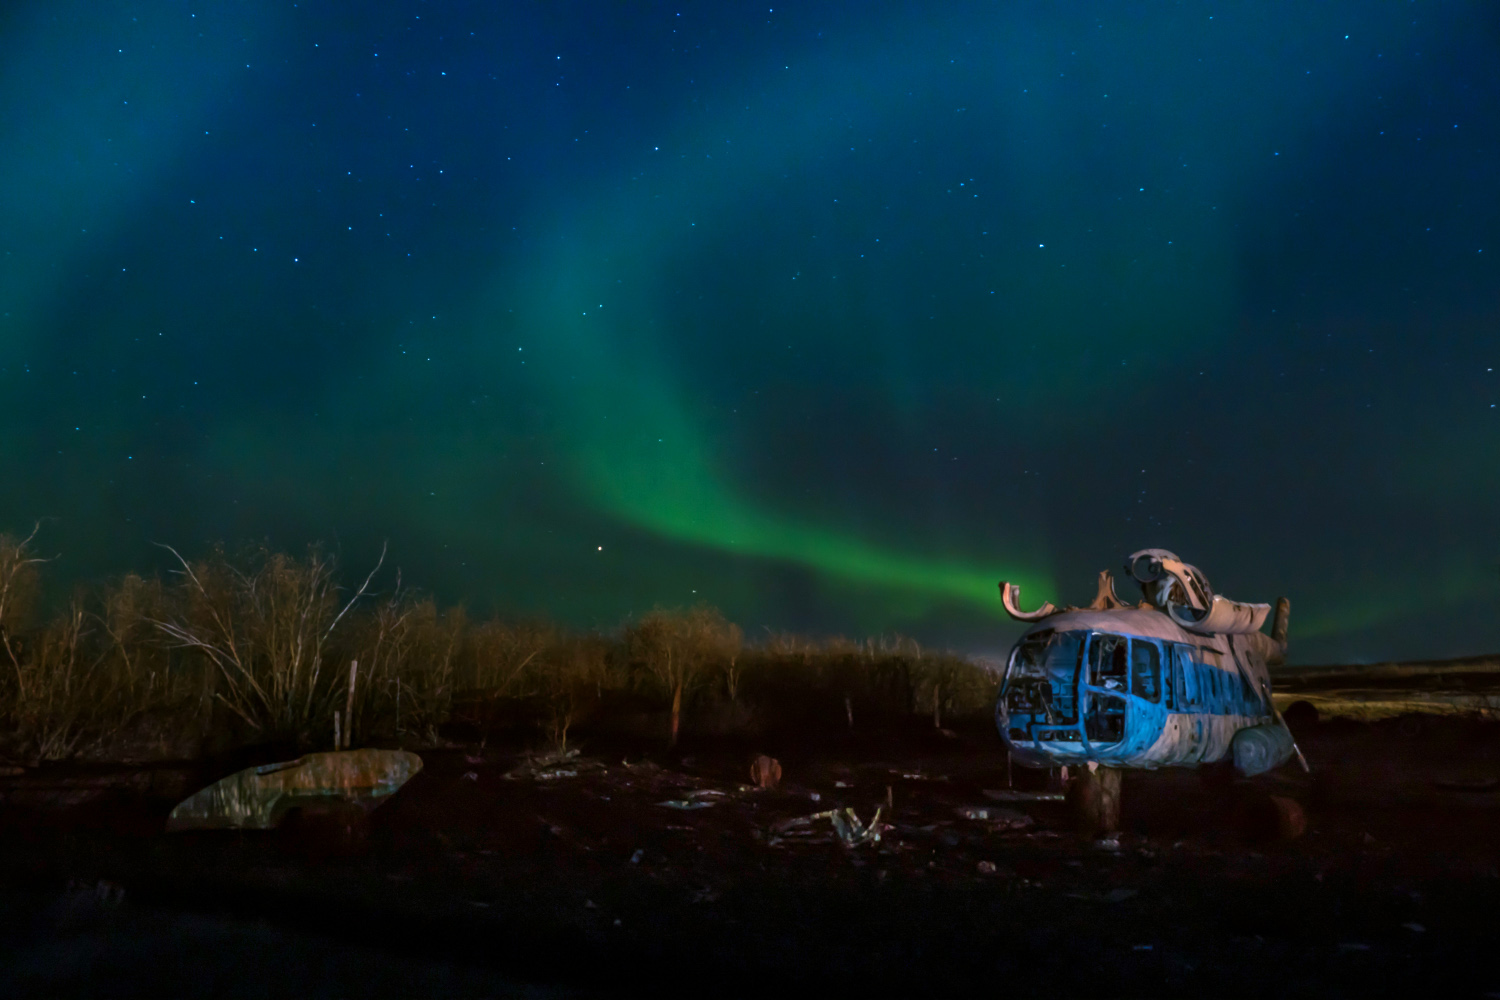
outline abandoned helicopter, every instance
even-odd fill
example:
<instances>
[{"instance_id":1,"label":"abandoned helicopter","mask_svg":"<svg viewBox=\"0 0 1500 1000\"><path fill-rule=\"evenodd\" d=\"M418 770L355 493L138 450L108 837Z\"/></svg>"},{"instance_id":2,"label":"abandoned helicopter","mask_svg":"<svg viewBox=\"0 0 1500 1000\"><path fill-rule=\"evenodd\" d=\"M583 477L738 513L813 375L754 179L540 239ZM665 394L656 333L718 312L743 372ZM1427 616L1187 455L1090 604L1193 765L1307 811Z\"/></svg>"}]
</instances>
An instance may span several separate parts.
<instances>
[{"instance_id":1,"label":"abandoned helicopter","mask_svg":"<svg viewBox=\"0 0 1500 1000\"><path fill-rule=\"evenodd\" d=\"M997 724L1016 764L1035 767L1080 767L1080 775L1107 785L1099 794L1113 799L1117 818L1119 769L1187 768L1229 760L1244 777L1264 773L1296 757L1306 770L1307 764L1271 699L1269 666L1284 662L1290 604L1285 597L1278 599L1270 635L1260 631L1272 610L1269 605L1235 602L1213 593L1203 573L1165 549L1145 549L1131 554L1124 570L1142 587L1143 601L1128 606L1116 595L1112 573L1100 571L1097 595L1088 606L1058 608L1047 602L1034 612L1021 611L1018 585L1000 583L1003 607L1012 618L1031 625L1010 653L996 708Z\"/></svg>"}]
</instances>

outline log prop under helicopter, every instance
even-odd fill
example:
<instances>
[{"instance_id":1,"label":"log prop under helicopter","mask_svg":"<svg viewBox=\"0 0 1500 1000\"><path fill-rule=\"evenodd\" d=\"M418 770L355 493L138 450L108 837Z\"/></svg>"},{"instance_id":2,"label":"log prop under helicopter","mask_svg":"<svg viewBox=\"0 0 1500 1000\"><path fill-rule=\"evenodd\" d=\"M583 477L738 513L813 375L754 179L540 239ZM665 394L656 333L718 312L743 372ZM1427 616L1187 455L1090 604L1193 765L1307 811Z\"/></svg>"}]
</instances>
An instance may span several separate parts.
<instances>
[{"instance_id":1,"label":"log prop under helicopter","mask_svg":"<svg viewBox=\"0 0 1500 1000\"><path fill-rule=\"evenodd\" d=\"M1038 767L1134 768L1195 767L1228 759L1245 777L1266 772L1296 757L1304 769L1308 767L1272 700L1269 666L1284 662L1290 601L1280 597L1269 636L1261 631L1272 610L1269 605L1234 602L1213 593L1203 573L1165 549L1145 549L1130 555L1125 572L1142 587L1143 601L1128 606L1116 595L1110 571L1101 571L1097 596L1088 606L1059 608L1047 603L1032 613L1020 610L1018 586L1000 583L1002 603L1012 618L1031 624L1010 653L995 712L999 730L1017 764Z\"/></svg>"}]
</instances>

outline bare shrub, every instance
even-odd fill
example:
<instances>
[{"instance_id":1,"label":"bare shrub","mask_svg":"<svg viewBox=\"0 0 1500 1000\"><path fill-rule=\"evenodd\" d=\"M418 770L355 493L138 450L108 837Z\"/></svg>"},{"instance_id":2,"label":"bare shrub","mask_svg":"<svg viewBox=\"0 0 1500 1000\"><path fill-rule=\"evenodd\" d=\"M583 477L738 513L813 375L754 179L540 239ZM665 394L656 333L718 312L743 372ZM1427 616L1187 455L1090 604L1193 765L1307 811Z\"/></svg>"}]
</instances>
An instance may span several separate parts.
<instances>
[{"instance_id":1,"label":"bare shrub","mask_svg":"<svg viewBox=\"0 0 1500 1000\"><path fill-rule=\"evenodd\" d=\"M546 714L544 724L549 743L554 751L566 752L570 729L588 707L598 703L610 678L610 644L600 636L559 636L535 663L533 684L541 699Z\"/></svg>"},{"instance_id":2,"label":"bare shrub","mask_svg":"<svg viewBox=\"0 0 1500 1000\"><path fill-rule=\"evenodd\" d=\"M441 613L432 598L418 599L399 587L376 607L372 615L362 623L357 645L359 651L353 714L359 732L372 733L388 730L400 740L413 736L420 742L437 743L440 729L451 715L457 680L457 655L469 627L462 608Z\"/></svg>"},{"instance_id":3,"label":"bare shrub","mask_svg":"<svg viewBox=\"0 0 1500 1000\"><path fill-rule=\"evenodd\" d=\"M80 591L64 612L35 625L41 559L31 550L36 531L23 538L0 535L0 749L38 759L165 752L167 746L192 748L218 724L220 746L248 735L327 744L339 712L341 747L391 738L435 743L449 722L473 723L485 737L498 728L539 730L554 751L567 750L579 730L615 705L632 712L630 697L612 703L607 695L634 687L670 710L670 742L676 745L690 701L701 692L725 733L753 718L779 717L794 725L844 725L844 719L931 715L935 725L956 714L990 709L997 678L959 656L930 652L900 635L855 641L771 633L749 648L740 629L715 608L655 609L614 636L572 632L546 623L471 622L462 608L446 610L397 586L378 600L362 602L383 559L352 594L338 590L333 559L314 548L302 559L262 550L234 564L221 551L191 564L172 549L180 568L169 584L132 574L94 591Z\"/></svg>"},{"instance_id":4,"label":"bare shrub","mask_svg":"<svg viewBox=\"0 0 1500 1000\"><path fill-rule=\"evenodd\" d=\"M742 674L741 656L743 649L743 632L737 624L725 622L726 628L717 631L710 652L718 661L725 679L726 691L732 703L738 704L740 682Z\"/></svg>"},{"instance_id":5,"label":"bare shrub","mask_svg":"<svg viewBox=\"0 0 1500 1000\"><path fill-rule=\"evenodd\" d=\"M38 566L47 561L32 554L30 547L39 529L38 523L26 538L18 539L10 535L0 535L0 642L12 668L16 671L16 680L23 695L25 687L19 653L16 647L14 636L28 625L36 598L38 582Z\"/></svg>"},{"instance_id":6,"label":"bare shrub","mask_svg":"<svg viewBox=\"0 0 1500 1000\"><path fill-rule=\"evenodd\" d=\"M536 714L537 674L543 653L559 639L559 631L553 626L535 622L514 623L492 620L471 628L464 639L457 684L462 700L458 718L478 731L482 739L487 740L496 730L515 723L519 716L533 722Z\"/></svg>"},{"instance_id":7,"label":"bare shrub","mask_svg":"<svg viewBox=\"0 0 1500 1000\"><path fill-rule=\"evenodd\" d=\"M17 671L17 686L10 713L14 736L22 752L44 761L71 758L90 731L93 716L99 709L98 693L89 686L96 663L90 662L85 645L85 613L75 605L62 618L34 634L23 656L12 653Z\"/></svg>"},{"instance_id":8,"label":"bare shrub","mask_svg":"<svg viewBox=\"0 0 1500 1000\"><path fill-rule=\"evenodd\" d=\"M341 606L334 574L335 560L315 549L302 561L281 553L258 553L247 571L234 566L221 554L192 565L168 547L182 567L175 612L153 624L175 647L200 653L216 670L219 683L212 696L257 733L308 741L316 731L329 732L339 692L337 669L325 669L325 656L336 628L365 591L379 564L362 587Z\"/></svg>"},{"instance_id":9,"label":"bare shrub","mask_svg":"<svg viewBox=\"0 0 1500 1000\"><path fill-rule=\"evenodd\" d=\"M475 628L470 638L469 668L464 679L469 690L484 692L494 698L521 695L528 686L527 670L547 649L559 640L558 630L552 626L536 622L512 623L491 620Z\"/></svg>"},{"instance_id":10,"label":"bare shrub","mask_svg":"<svg viewBox=\"0 0 1500 1000\"><path fill-rule=\"evenodd\" d=\"M678 740L684 698L701 679L707 666L738 657L743 634L715 608L700 606L687 611L655 609L625 629L625 641L631 660L642 667L657 689L671 699L671 720L669 744L675 746Z\"/></svg>"},{"instance_id":11,"label":"bare shrub","mask_svg":"<svg viewBox=\"0 0 1500 1000\"><path fill-rule=\"evenodd\" d=\"M40 525L24 538L0 535L0 646L8 663L4 682L0 684L0 710L12 750L29 758L49 760L71 757L90 732L92 717L99 710L98 692L90 689L90 678L96 664L86 646L86 613L74 603L61 618L40 629L29 628L39 585L38 567L49 560L34 555L30 549Z\"/></svg>"},{"instance_id":12,"label":"bare shrub","mask_svg":"<svg viewBox=\"0 0 1500 1000\"><path fill-rule=\"evenodd\" d=\"M129 574L104 588L99 611L95 614L102 640L100 676L108 683L107 701L116 707L117 723L123 727L145 712L166 708L177 708L191 701L205 699L202 665L175 664L155 622L167 617L167 595L161 581Z\"/></svg>"}]
</instances>

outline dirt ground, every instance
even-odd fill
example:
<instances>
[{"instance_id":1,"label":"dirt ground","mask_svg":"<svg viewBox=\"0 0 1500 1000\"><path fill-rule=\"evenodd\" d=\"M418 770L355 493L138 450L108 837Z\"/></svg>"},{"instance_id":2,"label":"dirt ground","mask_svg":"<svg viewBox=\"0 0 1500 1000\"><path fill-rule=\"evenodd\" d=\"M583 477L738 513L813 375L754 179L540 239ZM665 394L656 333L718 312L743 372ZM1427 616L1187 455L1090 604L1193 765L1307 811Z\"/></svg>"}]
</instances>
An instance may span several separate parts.
<instances>
[{"instance_id":1,"label":"dirt ground","mask_svg":"<svg viewBox=\"0 0 1500 1000\"><path fill-rule=\"evenodd\" d=\"M336 814L296 815L275 833L162 833L166 813L186 793L260 757L145 768L45 766L0 779L0 994L100 996L593 996L652 989L737 996L820 988L865 996L1001 991L1027 996L1241 995L1320 996L1413 994L1500 997L1500 723L1410 716L1376 723L1301 720L1293 725L1313 770L1309 778L1292 768L1250 783L1180 770L1124 776L1122 833L1114 843L1079 836L1059 801L997 802L1009 786L1004 749L984 719L946 736L931 730L829 736L809 746L688 742L674 755L648 745L585 744L577 758L530 768L518 753L470 746L421 751L425 769L362 824ZM863 824L883 806L880 842L843 847L829 819L787 822L847 805ZM1254 821L1271 792L1304 806L1308 832L1288 842ZM779 757L785 778L774 792L749 788L749 759L757 749ZM1014 788L1045 792L1049 774L1015 769ZM1009 810L965 819L964 807Z\"/></svg>"}]
</instances>

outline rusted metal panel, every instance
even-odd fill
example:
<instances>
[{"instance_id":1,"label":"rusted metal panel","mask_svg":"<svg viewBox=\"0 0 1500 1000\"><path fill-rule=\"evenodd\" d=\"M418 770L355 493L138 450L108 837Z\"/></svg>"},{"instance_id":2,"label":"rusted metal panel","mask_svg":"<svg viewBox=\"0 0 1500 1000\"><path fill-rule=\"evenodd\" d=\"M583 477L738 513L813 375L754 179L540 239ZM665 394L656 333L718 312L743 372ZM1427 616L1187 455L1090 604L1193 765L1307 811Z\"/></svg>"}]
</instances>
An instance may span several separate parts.
<instances>
[{"instance_id":1,"label":"rusted metal panel","mask_svg":"<svg viewBox=\"0 0 1500 1000\"><path fill-rule=\"evenodd\" d=\"M423 766L417 754L398 750L363 749L306 755L294 761L251 767L229 776L187 798L172 811L167 822L167 831L214 829L267 829L275 827L287 810L303 803L338 801L372 809L396 791Z\"/></svg>"}]
</instances>

